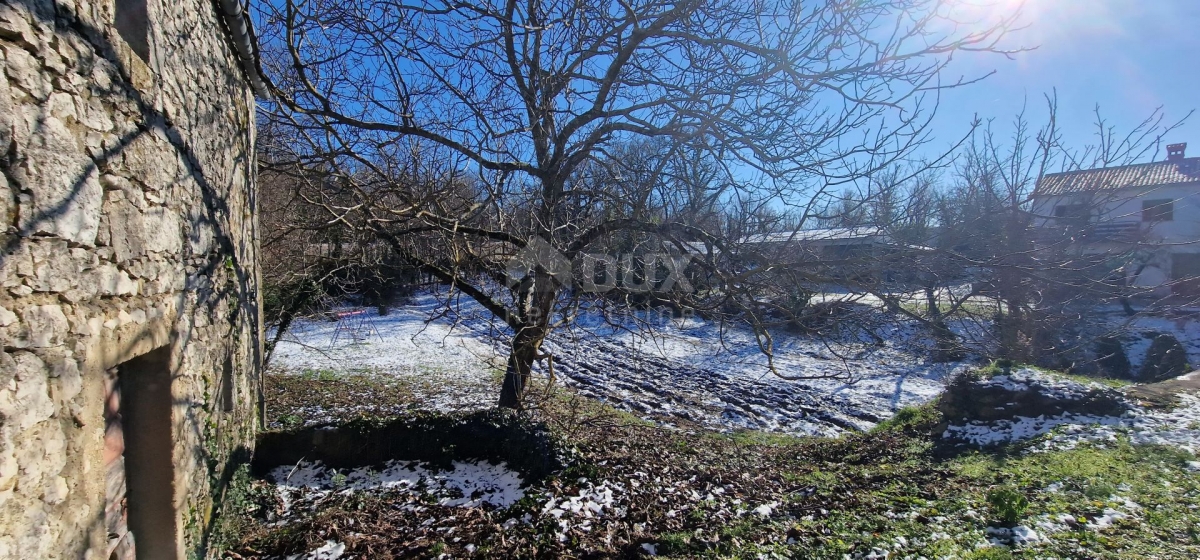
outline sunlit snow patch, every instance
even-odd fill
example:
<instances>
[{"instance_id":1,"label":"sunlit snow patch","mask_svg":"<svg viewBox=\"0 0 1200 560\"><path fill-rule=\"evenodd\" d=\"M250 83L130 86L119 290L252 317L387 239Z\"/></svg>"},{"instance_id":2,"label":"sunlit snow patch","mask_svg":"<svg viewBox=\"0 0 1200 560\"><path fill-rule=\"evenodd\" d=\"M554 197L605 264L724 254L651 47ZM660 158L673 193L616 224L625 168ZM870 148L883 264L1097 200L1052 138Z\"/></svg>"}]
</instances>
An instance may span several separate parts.
<instances>
[{"instance_id":1,"label":"sunlit snow patch","mask_svg":"<svg viewBox=\"0 0 1200 560\"><path fill-rule=\"evenodd\" d=\"M1150 409L1134 406L1119 416L1069 413L1034 417L1021 416L989 422L976 421L961 425L948 426L942 437L963 441L974 445L985 446L1023 441L1054 432L1037 450L1052 450L1071 449L1084 442L1105 445L1116 442L1119 436L1126 436L1132 444L1151 444L1171 446L1193 452L1200 450L1200 398L1193 395L1180 394L1178 406L1168 411ZM1067 380L1054 380L1055 385L1050 389L1045 388L1046 375L1038 380L1039 391L1052 390L1066 396L1079 394L1090 386ZM1013 383L1015 391L1026 384L1029 380L1003 376L998 383Z\"/></svg>"},{"instance_id":2,"label":"sunlit snow patch","mask_svg":"<svg viewBox=\"0 0 1200 560\"><path fill-rule=\"evenodd\" d=\"M298 554L287 557L287 560L336 560L342 557L345 551L345 544L334 541L326 541L322 546L308 553Z\"/></svg>"},{"instance_id":3,"label":"sunlit snow patch","mask_svg":"<svg viewBox=\"0 0 1200 560\"><path fill-rule=\"evenodd\" d=\"M294 466L281 466L272 470L268 476L284 491L305 489L321 491L410 490L428 493L436 497L439 505L453 507L476 507L484 505L500 508L511 506L523 497L522 478L503 463L497 465L487 462L453 462L451 470L437 472L421 462L389 461L381 471L368 467L352 469L332 469L317 462L302 462Z\"/></svg>"}]
</instances>

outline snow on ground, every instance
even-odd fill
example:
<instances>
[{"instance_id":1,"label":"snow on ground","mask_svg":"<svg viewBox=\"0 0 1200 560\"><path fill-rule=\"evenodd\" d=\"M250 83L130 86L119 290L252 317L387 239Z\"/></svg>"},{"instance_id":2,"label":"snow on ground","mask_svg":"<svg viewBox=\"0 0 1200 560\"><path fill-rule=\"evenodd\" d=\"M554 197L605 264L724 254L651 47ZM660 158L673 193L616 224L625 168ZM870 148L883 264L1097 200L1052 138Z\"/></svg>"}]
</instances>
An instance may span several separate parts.
<instances>
[{"instance_id":1,"label":"snow on ground","mask_svg":"<svg viewBox=\"0 0 1200 560\"><path fill-rule=\"evenodd\" d=\"M555 357L555 379L583 395L667 424L679 418L720 430L755 429L795 434L835 435L843 431L867 429L905 406L923 403L941 393L945 377L970 366L964 363L932 364L925 359L929 344L916 324L891 321L873 325L883 342L841 334L825 338L784 334L775 339L774 362L778 376L770 372L752 332L696 318L673 318L648 312L614 317L582 312L571 327L554 332L542 349ZM382 318L372 309L342 324L324 320L298 321L274 352L273 367L287 371L373 372L404 379L424 407L440 410L480 409L494 405L508 334L476 304L464 297L453 313L445 313L436 295L424 292ZM1166 332L1177 336L1193 357L1200 353L1200 333L1193 318L1136 317L1124 337L1136 369L1153 333ZM1094 421L1123 426L1128 420L1063 417L1016 421L996 435L984 427L962 427L960 435L979 442L1036 436L1060 425ZM1130 322L1121 315L1102 314L1094 318L1097 326ZM544 361L536 371L546 376Z\"/></svg>"},{"instance_id":2,"label":"snow on ground","mask_svg":"<svg viewBox=\"0 0 1200 560\"><path fill-rule=\"evenodd\" d=\"M273 369L296 373L310 372L355 373L380 373L410 381L409 387L423 407L444 411L480 409L494 405L496 394L496 372L493 366L495 354L492 343L480 331L457 326L448 318L429 319L437 314L439 308L432 295L415 299L410 305L393 309L387 316L379 316L374 308L340 309L336 312L362 311L365 315L355 315L340 323L322 318L297 320L275 349L271 364Z\"/></svg>"},{"instance_id":3,"label":"snow on ground","mask_svg":"<svg viewBox=\"0 0 1200 560\"><path fill-rule=\"evenodd\" d=\"M596 318L582 317L577 326L546 342L546 350L557 357L556 372L581 394L651 417L680 417L717 429L746 428L798 434L834 435L846 429L866 429L891 416L897 408L928 401L943 390L943 379L962 364L928 364L917 348L906 347L919 337L912 326L885 326L883 346L870 343L828 344L816 337L784 336L775 341L774 363L779 375L772 374L751 332L696 319L649 318L651 329L630 329L628 320L611 325Z\"/></svg>"},{"instance_id":4,"label":"snow on ground","mask_svg":"<svg viewBox=\"0 0 1200 560\"><path fill-rule=\"evenodd\" d=\"M1079 400L1084 398L1089 391L1105 388L1101 384L1093 382L1081 382L1061 377L1049 375L1031 368L1024 368L1006 375L997 375L978 382L979 387L997 387L1014 392L1021 392L1035 390L1045 396L1059 400Z\"/></svg>"},{"instance_id":5,"label":"snow on ground","mask_svg":"<svg viewBox=\"0 0 1200 560\"><path fill-rule=\"evenodd\" d=\"M854 340L834 345L815 337L796 335L777 339L773 358L778 372L787 377L826 377L822 379L785 379L770 372L751 332L694 318L676 319L649 314L606 320L597 315L582 314L572 328L557 331L545 342L543 351L554 355L556 379L584 395L655 420L684 419L717 429L752 428L786 433L834 435L848 429L867 429L905 406L926 402L941 392L945 376L966 365L926 363L916 327L909 325L881 326L882 345ZM284 371L376 372L409 380L423 405L445 411L492 406L497 391L496 366L503 363L504 350L493 323L477 305L464 301L457 314L443 314L434 294L422 294L382 318L370 310L356 340L333 322L322 320L298 321L275 351L271 366Z\"/></svg>"},{"instance_id":6,"label":"snow on ground","mask_svg":"<svg viewBox=\"0 0 1200 560\"><path fill-rule=\"evenodd\" d=\"M289 556L286 560L336 560L342 557L345 552L345 544L330 540L325 542L321 547L307 553Z\"/></svg>"},{"instance_id":7,"label":"snow on ground","mask_svg":"<svg viewBox=\"0 0 1200 560\"><path fill-rule=\"evenodd\" d=\"M317 462L302 462L292 466L279 466L268 473L268 479L275 482L284 506L281 516L285 519L302 504L310 505L332 492L383 491L410 495L411 499L430 495L438 505L449 507L485 507L506 508L525 496L520 475L502 463L497 465L486 462L467 462L453 461L451 470L437 471L423 463L411 461L389 461L381 470L365 467L350 469L334 469ZM423 507L419 498L403 508L416 510Z\"/></svg>"},{"instance_id":8,"label":"snow on ground","mask_svg":"<svg viewBox=\"0 0 1200 560\"><path fill-rule=\"evenodd\" d=\"M1123 326L1130 332L1122 337L1124 348L1133 368L1140 368L1155 334L1162 333L1173 335L1187 351L1190 363L1195 364L1200 361L1200 313L1193 312L1174 318L1155 316L1140 316L1127 320L1115 313L1110 316L1109 323Z\"/></svg>"},{"instance_id":9,"label":"snow on ground","mask_svg":"<svg viewBox=\"0 0 1200 560\"><path fill-rule=\"evenodd\" d=\"M963 425L949 425L942 436L981 446L1004 444L1028 440L1046 434L1054 433L1039 445L1038 450L1070 449L1085 442L1103 445L1117 441L1120 434L1126 437L1134 444L1156 444L1174 446L1195 453L1200 447L1200 397L1181 393L1179 405L1170 410L1148 409L1134 405L1120 416L1067 413L1049 416L1041 415L1037 417L1018 416L1011 420L999 420L989 423L978 421ZM1023 369L1008 375L996 376L983 382L1016 391L1034 388L1045 394L1060 398L1077 400L1089 390L1100 386L1048 375L1031 369Z\"/></svg>"}]
</instances>

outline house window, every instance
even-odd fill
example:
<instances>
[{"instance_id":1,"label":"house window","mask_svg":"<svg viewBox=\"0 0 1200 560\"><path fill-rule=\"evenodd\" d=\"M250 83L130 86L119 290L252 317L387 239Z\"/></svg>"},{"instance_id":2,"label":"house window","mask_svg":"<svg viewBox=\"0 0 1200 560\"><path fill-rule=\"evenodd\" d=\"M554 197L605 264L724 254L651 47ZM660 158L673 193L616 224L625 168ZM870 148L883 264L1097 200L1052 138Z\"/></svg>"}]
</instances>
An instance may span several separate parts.
<instances>
[{"instance_id":1,"label":"house window","mask_svg":"<svg viewBox=\"0 0 1200 560\"><path fill-rule=\"evenodd\" d=\"M1173 201L1169 199L1163 199L1161 200L1144 200L1142 203L1142 222L1150 222L1173 221Z\"/></svg>"},{"instance_id":2,"label":"house window","mask_svg":"<svg viewBox=\"0 0 1200 560\"><path fill-rule=\"evenodd\" d=\"M1063 205L1056 205L1054 209L1054 216L1056 220L1062 223L1086 223L1088 220L1088 209L1086 205L1080 204L1065 204Z\"/></svg>"},{"instance_id":3,"label":"house window","mask_svg":"<svg viewBox=\"0 0 1200 560\"><path fill-rule=\"evenodd\" d=\"M145 62L149 61L149 24L147 0L116 0L115 9L115 26L119 34L135 54Z\"/></svg>"}]
</instances>

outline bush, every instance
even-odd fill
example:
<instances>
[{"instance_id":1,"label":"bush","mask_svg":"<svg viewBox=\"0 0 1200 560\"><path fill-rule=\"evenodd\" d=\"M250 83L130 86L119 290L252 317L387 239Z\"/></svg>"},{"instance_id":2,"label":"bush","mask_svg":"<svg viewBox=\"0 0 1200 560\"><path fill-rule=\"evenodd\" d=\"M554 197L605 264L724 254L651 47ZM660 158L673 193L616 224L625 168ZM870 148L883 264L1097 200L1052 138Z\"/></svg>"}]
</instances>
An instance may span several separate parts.
<instances>
[{"instance_id":1,"label":"bush","mask_svg":"<svg viewBox=\"0 0 1200 560\"><path fill-rule=\"evenodd\" d=\"M1101 415L1119 415L1129 408L1122 394L1107 388L1090 388L1081 393L1064 396L1052 390L1047 390L1039 381L1032 381L1028 389L1017 389L984 381L995 376L1008 374L1016 367L1009 362L999 360L984 368L971 372L964 372L953 376L947 381L945 390L936 402L937 409L947 422L956 423L976 421L989 422L1012 419L1019 416L1035 417L1041 415L1048 416L1065 413Z\"/></svg>"},{"instance_id":2,"label":"bush","mask_svg":"<svg viewBox=\"0 0 1200 560\"><path fill-rule=\"evenodd\" d=\"M1024 494L1012 487L999 487L989 491L987 495L987 501L992 517L1004 525L1011 527L1023 518L1030 503Z\"/></svg>"},{"instance_id":3,"label":"bush","mask_svg":"<svg viewBox=\"0 0 1200 560\"><path fill-rule=\"evenodd\" d=\"M490 409L476 412L448 414L421 412L387 421L359 420L339 425L321 425L283 432L266 432L259 434L251 466L254 474L261 476L280 465L294 465L302 460L317 461L334 468L353 468L369 465L378 465L392 459L423 461L436 468L450 468L454 460L472 459L503 462L521 474L527 481L540 479L562 467L567 451L544 425L504 410Z\"/></svg>"},{"instance_id":4,"label":"bush","mask_svg":"<svg viewBox=\"0 0 1200 560\"><path fill-rule=\"evenodd\" d=\"M897 410L893 417L879 423L872 429L870 433L879 433L892 431L905 434L927 434L932 433L942 420L942 415L933 403L927 403L923 405L905 407Z\"/></svg>"},{"instance_id":5,"label":"bush","mask_svg":"<svg viewBox=\"0 0 1200 560\"><path fill-rule=\"evenodd\" d=\"M1101 373L1109 377L1128 378L1131 373L1131 364L1119 340L1114 337L1102 337L1097 342L1095 350Z\"/></svg>"},{"instance_id":6,"label":"bush","mask_svg":"<svg viewBox=\"0 0 1200 560\"><path fill-rule=\"evenodd\" d=\"M1186 373L1188 368L1186 351L1176 338L1168 334L1159 334L1154 338L1140 369L1138 375L1139 379L1145 381L1159 381L1172 378Z\"/></svg>"}]
</instances>

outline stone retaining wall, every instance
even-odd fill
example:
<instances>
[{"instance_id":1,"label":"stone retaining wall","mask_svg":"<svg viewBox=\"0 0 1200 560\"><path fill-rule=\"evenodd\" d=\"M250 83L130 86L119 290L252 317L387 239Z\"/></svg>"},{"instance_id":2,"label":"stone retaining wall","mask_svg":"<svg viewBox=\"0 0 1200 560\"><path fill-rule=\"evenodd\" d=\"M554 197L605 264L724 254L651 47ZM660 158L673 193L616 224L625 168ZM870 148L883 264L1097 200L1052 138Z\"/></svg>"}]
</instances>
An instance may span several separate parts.
<instances>
[{"instance_id":1,"label":"stone retaining wall","mask_svg":"<svg viewBox=\"0 0 1200 560\"><path fill-rule=\"evenodd\" d=\"M148 57L141 58L115 28L115 0L6 0L0 7L0 546L0 558L106 558L104 375L134 358L167 346L169 352L177 554L202 555L213 506L237 462L247 458L258 420L260 322L254 208L254 101L212 0L146 0Z\"/></svg>"}]
</instances>

